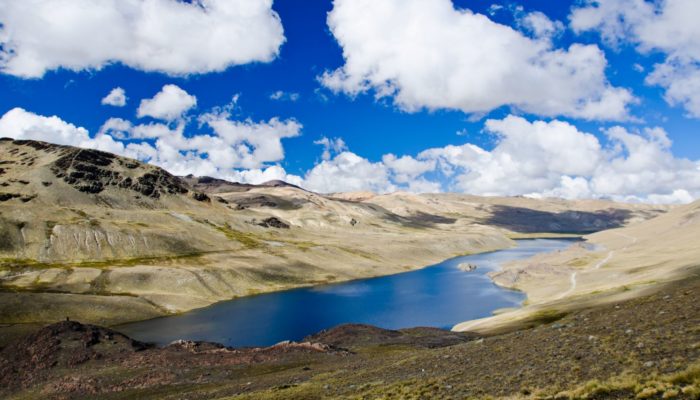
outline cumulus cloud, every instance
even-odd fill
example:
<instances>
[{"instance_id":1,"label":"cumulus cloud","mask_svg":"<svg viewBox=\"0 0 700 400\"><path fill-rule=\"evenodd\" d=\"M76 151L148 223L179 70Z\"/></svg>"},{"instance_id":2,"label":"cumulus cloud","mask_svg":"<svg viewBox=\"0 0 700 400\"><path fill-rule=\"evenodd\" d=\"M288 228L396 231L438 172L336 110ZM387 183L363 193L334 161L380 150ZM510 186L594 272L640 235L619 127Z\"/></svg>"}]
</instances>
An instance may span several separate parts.
<instances>
[{"instance_id":1,"label":"cumulus cloud","mask_svg":"<svg viewBox=\"0 0 700 400\"><path fill-rule=\"evenodd\" d=\"M446 190L483 195L523 195L535 197L604 198L626 201L669 202L687 202L700 197L700 162L676 157L671 152L672 143L665 131L658 127L632 131L618 125L602 131L607 139L603 145L597 137L563 121L531 121L515 116L485 121L485 130L496 137L496 146L490 150L468 143L428 149L415 156L387 154L378 161L372 161L348 150L343 140L324 138L318 141L329 154L303 175L290 174L279 164L285 157L282 140L299 136L302 128L297 121L273 119L267 121L235 120L225 111L216 111L199 116L200 129L209 128L211 132L192 135L184 135L187 120L172 124L157 123L137 124L118 118L110 118L93 137L86 129L64 121L56 116L41 116L16 107L0 117L0 133L18 139L32 139L108 151L158 165L177 175L207 175L240 182L259 183L278 178L320 193L369 190L382 193L400 190L419 192L435 192Z\"/></svg>"},{"instance_id":2,"label":"cumulus cloud","mask_svg":"<svg viewBox=\"0 0 700 400\"><path fill-rule=\"evenodd\" d=\"M161 72L172 75L181 75L222 71L231 66L257 62L268 62L276 57L285 38L279 16L272 9L272 0L200 0L189 2L174 0L38 0L24 1L2 0L0 4L0 72L27 78L39 78L47 71L63 68L76 71L87 69L99 69L111 63L121 63L140 70Z\"/></svg>"},{"instance_id":3,"label":"cumulus cloud","mask_svg":"<svg viewBox=\"0 0 700 400\"><path fill-rule=\"evenodd\" d=\"M388 168L381 162L372 162L349 151L345 151L330 160L324 160L309 171L304 178L303 186L311 190L325 193L355 191L372 191L381 193L395 190L395 186L391 183Z\"/></svg>"},{"instance_id":4,"label":"cumulus cloud","mask_svg":"<svg viewBox=\"0 0 700 400\"><path fill-rule=\"evenodd\" d=\"M546 116L562 115L587 119L619 120L628 118L628 105L636 100L627 89L613 87L605 77L606 58L598 46L574 44L565 49L553 48L549 37L558 27L542 14L532 14L527 20L528 26L540 37L530 38L510 27L493 22L488 17L465 10L456 10L450 0L388 0L379 2L371 0L335 0L333 9L328 16L328 25L343 50L345 62L341 68L326 72L319 78L323 85L335 91L355 95L371 91L379 98L391 98L402 109L409 111L424 109L453 109L471 113L484 113L502 106L509 106L523 111Z\"/></svg>"},{"instance_id":5,"label":"cumulus cloud","mask_svg":"<svg viewBox=\"0 0 700 400\"><path fill-rule=\"evenodd\" d=\"M250 178L264 176L269 176L275 169L269 171L266 175L261 174L274 163L280 161L285 157L281 139L299 136L302 128L300 124L292 120L284 121L274 118L268 121L256 122L249 120L241 121L231 120L227 114L205 114L200 121L211 128L212 133L204 133L188 137L184 135L186 124L182 122L174 126L159 123L141 124L128 127L125 138L130 141L129 150L137 154L135 158L158 165L174 173L184 175L190 174L223 177L237 177ZM114 126L122 130L121 122L111 119L106 122L99 132L114 132ZM257 173L251 172L241 174L240 169L261 170Z\"/></svg>"},{"instance_id":6,"label":"cumulus cloud","mask_svg":"<svg viewBox=\"0 0 700 400\"><path fill-rule=\"evenodd\" d=\"M187 137L183 134L187 123L183 120L173 126L160 123L137 124L118 118L109 118L102 126L96 135L91 136L87 129L64 121L56 116L49 117L38 115L20 108L14 108L0 118L0 132L5 136L17 139L29 139L102 150L152 163L178 175L194 174L201 176L206 175L250 183L259 183L274 179L281 179L297 184L301 183L300 177L286 173L283 168L275 163L285 158L281 140L299 135L303 126L293 120L284 121L274 118L268 121L254 122L250 120L240 121L231 120L229 114L213 113L202 115L202 123L211 127L211 133Z\"/></svg>"},{"instance_id":7,"label":"cumulus cloud","mask_svg":"<svg viewBox=\"0 0 700 400\"><path fill-rule=\"evenodd\" d=\"M538 121L531 123L522 118L510 116L502 120L487 120L484 128L498 137L499 143L491 152L471 144L426 150L418 156L422 159L435 160L441 164L441 170L448 175L452 175L455 188L460 191L489 195L517 195L548 190L558 183L562 175L590 175L600 160L600 145L595 136L580 132L572 125L565 122L555 121L550 122Z\"/></svg>"},{"instance_id":8,"label":"cumulus cloud","mask_svg":"<svg viewBox=\"0 0 700 400\"><path fill-rule=\"evenodd\" d=\"M0 132L2 136L18 139L35 140L101 150L115 153L124 154L124 145L108 135L98 135L91 137L86 129L66 122L56 116L49 117L38 115L20 108L14 108L5 113L0 119Z\"/></svg>"},{"instance_id":9,"label":"cumulus cloud","mask_svg":"<svg viewBox=\"0 0 700 400\"><path fill-rule=\"evenodd\" d=\"M431 181L421 176L435 169L435 160L419 160L407 155L399 157L393 154L387 154L382 157L381 161L373 162L357 154L350 151L344 141L340 138L331 139L324 137L313 143L323 146L322 160L306 173L300 186L322 193L356 191L369 191L384 193L399 190L415 192L437 192L441 191L440 183Z\"/></svg>"},{"instance_id":10,"label":"cumulus cloud","mask_svg":"<svg viewBox=\"0 0 700 400\"><path fill-rule=\"evenodd\" d=\"M132 127L131 122L120 118L109 118L101 127L99 130L98 135L109 135L117 139L126 139L130 134Z\"/></svg>"},{"instance_id":11,"label":"cumulus cloud","mask_svg":"<svg viewBox=\"0 0 700 400\"><path fill-rule=\"evenodd\" d=\"M666 60L657 64L647 78L647 83L660 86L666 90L665 97L670 104L683 106L690 116L700 118L700 50L700 25L697 21L697 17L700 13L700 2L693 0L668 0L651 2L643 0L587 0L583 6L574 8L570 16L571 27L578 32L597 30L606 42L615 47L629 42L637 46L638 51L644 54L660 52L666 55Z\"/></svg>"},{"instance_id":12,"label":"cumulus cloud","mask_svg":"<svg viewBox=\"0 0 700 400\"><path fill-rule=\"evenodd\" d=\"M126 94L124 89L120 87L116 87L110 91L110 93L101 100L101 105L108 105L116 107L122 107L126 105L127 99Z\"/></svg>"},{"instance_id":13,"label":"cumulus cloud","mask_svg":"<svg viewBox=\"0 0 700 400\"><path fill-rule=\"evenodd\" d=\"M281 140L285 138L292 138L300 135L303 126L295 120L280 121L277 117L265 122L254 122L250 120L240 121L232 120L227 113L205 114L200 120L210 126L216 134L215 139L206 139L202 136L196 137L191 140L198 146L206 146L210 159L214 160L220 165L231 168L258 168L267 163L281 161L284 157L284 151Z\"/></svg>"},{"instance_id":14,"label":"cumulus cloud","mask_svg":"<svg viewBox=\"0 0 700 400\"><path fill-rule=\"evenodd\" d=\"M387 154L382 157L382 161L391 171L393 176L393 180L398 183L410 183L416 180L420 176L435 169L435 161L431 160L424 161L418 160L410 156L405 155L401 157L398 157L393 154Z\"/></svg>"},{"instance_id":15,"label":"cumulus cloud","mask_svg":"<svg viewBox=\"0 0 700 400\"><path fill-rule=\"evenodd\" d=\"M660 128L647 128L640 132L631 132L621 127L614 127L607 130L606 134L614 146L608 153L606 162L599 165L589 182L593 192L608 195L614 198L628 200L650 200L673 197L683 201L684 193L691 193L694 198L700 197L700 162L674 157L670 150L671 142L664 130Z\"/></svg>"},{"instance_id":16,"label":"cumulus cloud","mask_svg":"<svg viewBox=\"0 0 700 400\"><path fill-rule=\"evenodd\" d=\"M417 159L437 161L439 170L448 177L452 190L485 195L525 195L538 197L589 198L608 198L627 201L680 201L700 197L700 162L674 157L670 150L671 142L662 128L647 128L640 132L632 132L618 126L604 131L609 143L604 147L594 135L580 131L573 125L560 121L528 121L521 117L509 116L504 119L486 121L485 129L498 137L498 144L490 151L471 144L430 149L419 154Z\"/></svg>"},{"instance_id":17,"label":"cumulus cloud","mask_svg":"<svg viewBox=\"0 0 700 400\"><path fill-rule=\"evenodd\" d=\"M196 106L197 102L196 97L191 95L176 85L168 84L163 86L162 90L150 99L142 99L137 111L137 115L140 119L146 116L167 121L172 121L181 117L187 111Z\"/></svg>"}]
</instances>

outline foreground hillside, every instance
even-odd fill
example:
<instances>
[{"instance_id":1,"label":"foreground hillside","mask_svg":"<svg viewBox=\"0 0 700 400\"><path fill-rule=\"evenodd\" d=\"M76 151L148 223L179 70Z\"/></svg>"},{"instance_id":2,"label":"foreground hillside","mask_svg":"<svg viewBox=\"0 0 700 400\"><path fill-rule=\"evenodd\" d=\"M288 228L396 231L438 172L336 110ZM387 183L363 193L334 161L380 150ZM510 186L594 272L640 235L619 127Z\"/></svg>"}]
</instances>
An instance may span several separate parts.
<instances>
[{"instance_id":1,"label":"foreground hillside","mask_svg":"<svg viewBox=\"0 0 700 400\"><path fill-rule=\"evenodd\" d=\"M700 201L681 206L650 220L622 228L608 230L586 236L586 242L560 252L538 255L531 259L512 263L490 276L501 286L522 290L528 294L528 306L524 308L482 320L466 322L457 326L455 330L477 330L485 332L509 326L535 313L549 312L554 313L637 296L667 282L692 276L700 265Z\"/></svg>"},{"instance_id":2,"label":"foreground hillside","mask_svg":"<svg viewBox=\"0 0 700 400\"><path fill-rule=\"evenodd\" d=\"M519 198L480 198L475 196L391 194L382 196L354 194L323 196L278 181L259 186L238 184L209 178L176 177L159 168L103 152L38 142L4 139L0 141L0 273L0 322L15 330L60 320L68 316L87 322L110 325L188 310L231 298L292 287L389 274L419 268L459 254L488 251L513 245L511 238L540 234L586 233L640 222L664 212L667 208L596 201L539 200Z\"/></svg>"},{"instance_id":3,"label":"foreground hillside","mask_svg":"<svg viewBox=\"0 0 700 400\"><path fill-rule=\"evenodd\" d=\"M699 399L700 392L700 277L691 278L659 286L654 293L634 299L558 315L543 314L529 320L529 326L510 333L483 337L428 328L389 331L367 326L346 325L308 337L306 343L283 343L266 349L229 349L208 343L176 342L164 348L155 348L106 329L66 321L50 326L0 350L0 397L14 399L81 398L122 399L313 399L328 398L351 399L472 399Z\"/></svg>"}]
</instances>

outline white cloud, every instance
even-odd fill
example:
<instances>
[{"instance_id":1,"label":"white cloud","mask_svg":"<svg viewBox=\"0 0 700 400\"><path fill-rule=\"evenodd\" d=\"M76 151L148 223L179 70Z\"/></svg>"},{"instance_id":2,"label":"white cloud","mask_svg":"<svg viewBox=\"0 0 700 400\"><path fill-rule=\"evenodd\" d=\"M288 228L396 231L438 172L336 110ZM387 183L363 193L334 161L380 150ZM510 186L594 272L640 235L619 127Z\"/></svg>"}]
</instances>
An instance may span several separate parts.
<instances>
[{"instance_id":1,"label":"white cloud","mask_svg":"<svg viewBox=\"0 0 700 400\"><path fill-rule=\"evenodd\" d=\"M112 89L108 95L101 100L101 105L108 105L116 107L122 107L126 105L127 99L124 88L119 87L115 87L117 88Z\"/></svg>"},{"instance_id":2,"label":"white cloud","mask_svg":"<svg viewBox=\"0 0 700 400\"><path fill-rule=\"evenodd\" d=\"M391 98L402 109L413 112L422 109L455 109L470 113L487 112L502 106L509 106L528 112L546 116L563 115L588 119L628 119L627 106L635 100L628 90L611 86L605 75L607 62L603 53L597 46L574 44L566 49L555 49L548 38L532 39L507 26L495 23L485 16L465 10L456 10L450 0L388 0L379 2L372 0L336 0L327 22L343 50L345 64L337 70L324 73L319 80L330 89L352 95L372 91L379 98ZM531 26L543 35L548 29L543 18L532 15Z\"/></svg>"},{"instance_id":3,"label":"white cloud","mask_svg":"<svg viewBox=\"0 0 700 400\"><path fill-rule=\"evenodd\" d=\"M202 133L187 137L183 135L188 121L181 120L176 124L149 123L135 125L131 122L120 118L110 118L102 125L97 134L91 137L87 129L69 123L56 116L48 117L35 114L20 108L14 108L0 118L0 131L2 135L17 139L29 139L102 150L152 163L179 175L195 174L201 176L205 175L233 179L244 182L259 183L274 179L282 179L297 184L301 184L301 178L287 173L276 163L284 159L284 151L281 140L298 136L303 126L294 120L282 121L274 117L268 121L254 122L250 120L236 121L231 119L225 108L200 116L200 129L208 125L212 133Z\"/></svg>"},{"instance_id":4,"label":"white cloud","mask_svg":"<svg viewBox=\"0 0 700 400\"><path fill-rule=\"evenodd\" d=\"M324 150L322 154L322 160L329 160L332 158L332 154L337 154L342 152L348 149L347 146L342 138L334 138L330 139L326 137L322 137L322 138L313 142L315 144L323 146Z\"/></svg>"},{"instance_id":5,"label":"white cloud","mask_svg":"<svg viewBox=\"0 0 700 400\"><path fill-rule=\"evenodd\" d=\"M284 151L281 140L285 138L292 138L300 135L303 126L294 120L281 121L275 117L266 122L257 123L250 120L240 121L231 120L227 112L202 115L201 121L211 127L217 136L211 139L207 139L203 136L194 137L191 141L198 148L206 148L210 159L225 168L259 168L267 163L281 161L284 157Z\"/></svg>"},{"instance_id":6,"label":"white cloud","mask_svg":"<svg viewBox=\"0 0 700 400\"><path fill-rule=\"evenodd\" d=\"M595 136L562 121L529 121L521 117L509 116L500 120L487 120L484 128L498 139L491 151L469 143L428 149L415 156L386 154L381 161L373 162L347 150L343 141L325 138L318 141L328 152L332 148L338 149L301 176L287 173L278 163L285 158L281 139L299 136L302 126L294 120L282 121L275 119L260 122L232 120L226 112L213 112L200 117L201 128L208 126L212 132L185 137L186 120L173 126L157 123L135 125L119 118L108 119L94 137L84 128L66 122L56 116L46 117L15 107L0 118L0 133L18 139L30 139L103 150L159 165L177 175L204 175L251 183L280 179L319 192L331 192L369 190L377 192L404 190L419 192L437 192L443 189L482 195L523 195L537 197L589 198L610 198L623 201L686 202L700 197L700 162L674 157L671 151L671 140L662 128L646 128L636 133L617 125L602 132L608 138L604 147Z\"/></svg>"},{"instance_id":7,"label":"white cloud","mask_svg":"<svg viewBox=\"0 0 700 400\"><path fill-rule=\"evenodd\" d=\"M276 57L285 38L279 16L272 9L272 0L199 0L191 2L172 0L40 0L24 1L2 0L0 4L0 72L27 78L39 78L47 71L63 68L72 70L99 69L111 63L121 63L143 71L157 71L172 75L181 75L222 71L231 66L257 62L268 62Z\"/></svg>"},{"instance_id":8,"label":"white cloud","mask_svg":"<svg viewBox=\"0 0 700 400\"><path fill-rule=\"evenodd\" d=\"M553 21L543 13L539 11L528 13L519 19L519 24L529 32L530 32L537 38L549 39L561 33L564 29L564 24L560 21Z\"/></svg>"},{"instance_id":9,"label":"white cloud","mask_svg":"<svg viewBox=\"0 0 700 400\"><path fill-rule=\"evenodd\" d=\"M280 101L286 101L295 102L299 100L300 96L300 94L295 92L285 92L280 90L275 92L270 95L270 99Z\"/></svg>"},{"instance_id":10,"label":"white cloud","mask_svg":"<svg viewBox=\"0 0 700 400\"><path fill-rule=\"evenodd\" d=\"M606 42L616 47L627 41L635 44L640 53L662 52L667 56L665 61L655 65L646 82L666 89L665 98L671 105L682 105L691 116L700 118L700 39L700 25L697 20L700 10L700 3L696 0L668 0L651 2L643 0L588 0L584 5L573 10L570 17L572 28L578 32L597 30Z\"/></svg>"},{"instance_id":11,"label":"white cloud","mask_svg":"<svg viewBox=\"0 0 700 400\"><path fill-rule=\"evenodd\" d=\"M130 136L130 132L132 128L131 122L120 118L109 118L101 127L99 130L98 135L109 135L117 139L125 139Z\"/></svg>"},{"instance_id":12,"label":"white cloud","mask_svg":"<svg viewBox=\"0 0 700 400\"><path fill-rule=\"evenodd\" d=\"M432 160L419 160L407 155L400 157L390 154L383 155L381 162L373 162L354 153L349 151L345 143L339 138L331 139L325 137L313 143L324 146L322 161L307 172L300 185L311 190L323 193L355 191L369 191L384 193L399 190L415 192L441 192L441 184L425 179L422 175L434 170L436 163Z\"/></svg>"},{"instance_id":13,"label":"white cloud","mask_svg":"<svg viewBox=\"0 0 700 400\"><path fill-rule=\"evenodd\" d=\"M56 116L47 117L38 115L20 108L14 108L5 113L0 119L0 131L2 136L18 139L35 140L94 149L123 154L125 146L108 135L101 135L91 138L88 131L84 128L66 122Z\"/></svg>"},{"instance_id":14,"label":"white cloud","mask_svg":"<svg viewBox=\"0 0 700 400\"><path fill-rule=\"evenodd\" d=\"M387 154L382 157L382 162L392 171L392 177L395 182L404 184L413 182L420 176L435 169L436 164L434 160L423 161L417 160L410 156L405 155L401 157L397 157L393 154Z\"/></svg>"},{"instance_id":15,"label":"white cloud","mask_svg":"<svg viewBox=\"0 0 700 400\"><path fill-rule=\"evenodd\" d=\"M520 117L510 116L502 120L486 120L485 128L499 138L497 146L490 152L471 144L426 150L418 155L419 159L436 160L445 174L454 175L453 180L456 190L485 195L517 195L548 190L558 184L563 175L591 175L600 160L600 146L595 136L579 132L573 125L559 121L546 122L538 121L531 123Z\"/></svg>"},{"instance_id":16,"label":"white cloud","mask_svg":"<svg viewBox=\"0 0 700 400\"><path fill-rule=\"evenodd\" d=\"M493 4L489 6L488 11L489 15L493 16L494 15L498 13L500 11L504 9L504 6L503 6L499 4Z\"/></svg>"},{"instance_id":17,"label":"white cloud","mask_svg":"<svg viewBox=\"0 0 700 400\"><path fill-rule=\"evenodd\" d=\"M598 166L590 181L593 192L621 199L645 199L652 200L665 197L683 192L689 192L696 198L700 197L700 163L674 157L670 150L671 142L664 130L660 128L648 128L639 133L631 132L621 127L614 127L607 130L606 134L614 145L607 156L607 161Z\"/></svg>"},{"instance_id":18,"label":"white cloud","mask_svg":"<svg viewBox=\"0 0 700 400\"><path fill-rule=\"evenodd\" d=\"M284 121L274 118L266 122L240 121L231 120L229 115L212 113L201 116L201 122L212 129L212 134L198 134L187 138L184 134L186 123L181 121L174 127L159 123L132 125L127 121L113 118L105 122L100 130L100 134L110 134L131 142L126 146L132 157L158 165L176 174L185 175L190 174L220 177L236 177L249 182L260 176L269 176L274 172L279 177L279 169L271 169L269 164L284 160L284 150L280 140L298 136L303 128L300 124L292 120ZM259 170L244 173L240 169Z\"/></svg>"},{"instance_id":19,"label":"white cloud","mask_svg":"<svg viewBox=\"0 0 700 400\"><path fill-rule=\"evenodd\" d=\"M647 76L646 83L653 85L657 85L665 88L666 90L664 97L667 102L672 105L679 105L684 107L690 117L700 118L700 58L698 58L698 63L690 64L674 61L668 61L662 64L657 64L651 74Z\"/></svg>"},{"instance_id":20,"label":"white cloud","mask_svg":"<svg viewBox=\"0 0 700 400\"><path fill-rule=\"evenodd\" d=\"M374 163L351 152L347 151L339 154L331 160L325 160L318 164L307 173L304 179L303 186L307 189L323 193L357 191L389 192L395 190L395 186L390 182L388 168L380 162Z\"/></svg>"},{"instance_id":21,"label":"white cloud","mask_svg":"<svg viewBox=\"0 0 700 400\"><path fill-rule=\"evenodd\" d=\"M595 136L581 131L569 123L558 121L528 121L520 117L510 116L502 120L488 120L485 126L488 131L498 136L499 140L494 149L489 151L471 144L430 149L418 154L418 160L437 160L439 170L449 178L452 190L485 195L525 195L538 197L591 198L612 198L617 200L658 202L674 200L680 201L700 197L700 162L674 157L670 150L671 142L662 128L648 128L640 132L631 132L619 126L611 128L604 132L608 139L608 145L604 148Z\"/></svg>"},{"instance_id":22,"label":"white cloud","mask_svg":"<svg viewBox=\"0 0 700 400\"><path fill-rule=\"evenodd\" d=\"M185 112L196 106L197 102L196 97L191 95L176 85L168 84L163 86L162 90L151 99L142 99L137 111L137 116L140 118L148 116L157 119L168 121L172 121L182 117Z\"/></svg>"}]
</instances>

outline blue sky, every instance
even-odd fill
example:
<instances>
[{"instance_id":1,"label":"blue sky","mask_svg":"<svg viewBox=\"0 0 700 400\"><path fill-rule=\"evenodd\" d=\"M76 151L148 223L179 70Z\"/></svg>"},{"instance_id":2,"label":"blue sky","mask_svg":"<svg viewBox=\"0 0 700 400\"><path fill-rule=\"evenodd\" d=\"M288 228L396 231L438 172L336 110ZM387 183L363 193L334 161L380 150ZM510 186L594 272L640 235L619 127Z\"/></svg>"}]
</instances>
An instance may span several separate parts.
<instances>
[{"instance_id":1,"label":"blue sky","mask_svg":"<svg viewBox=\"0 0 700 400\"><path fill-rule=\"evenodd\" d=\"M639 1L655 12L628 19L636 21L613 40L606 36L607 19L623 13L626 2L610 0L599 3L576 1L453 1L454 13L470 10L531 40L550 41L549 52L566 51L572 44L595 45L604 53L603 86L627 90L634 99L627 101L625 115L582 116L577 107L582 98L543 111L538 97L522 100L522 105L497 104L482 112L471 112L471 100L456 89L454 102L434 102L423 86L411 89L417 79L425 79L424 70L415 80L405 65L399 66L402 78L392 80L394 94L378 98L382 81L365 87L353 80L345 89L323 82L322 75L346 66L345 50L377 67L394 69L386 60L366 60L365 48L381 41L349 47L362 39L362 32L354 33L356 15L380 15L369 9L343 9L330 0L276 0L264 18L277 14L282 25L284 41L268 60L241 62L213 71L174 73L113 57L71 66L52 60L40 76L29 76L7 60L31 51L66 52L74 46L92 46L90 37L83 43L47 43L37 50L27 44L41 35L25 39L21 25L42 18L41 11L16 9L9 1L0 1L0 18L9 39L0 39L4 56L0 58L0 116L18 107L35 117L57 116L63 123L85 128L93 138L108 118L120 118L134 125L163 123L174 130L182 121L136 117L141 100L152 98L166 85L175 85L196 98L196 105L183 113L184 138L216 134L211 126L197 122L198 117L230 102L234 95L239 98L224 118L258 124L276 118L282 121L294 120L301 125L300 132L281 139L283 157L266 158L248 170L279 166L289 178L318 191L353 190L445 190L489 194L612 198L631 201L688 201L700 195L697 161L700 157L699 118L689 95L680 94L675 101L668 98L669 80L697 72L700 54L685 54L665 43L653 43L642 33L651 22L662 19L668 2L695 8L689 0ZM470 144L496 157L522 141L529 142L528 132L510 133L533 128L538 121L548 124L529 154L506 153L506 158L519 159L522 165L538 162L556 164L551 158L559 143L542 142L559 134L557 129L571 127L572 143L586 135L595 135L604 161L572 170L545 170L515 179L548 182L529 185L514 185L510 180L486 175L503 165L477 166L481 158L453 160L442 154L419 156L425 150ZM674 178L665 177L663 186L608 184L602 174L635 150L623 145L615 156L602 152L626 142L606 130L620 127L626 134L650 139L645 129L661 128L674 144L661 152L672 158L662 164ZM559 27L547 38L538 36L523 23L527 14L541 12ZM677 73L663 83L649 84L648 77L660 63L678 64L683 59L685 75ZM632 172L629 165L615 169L613 181L656 179L643 168L659 169L652 161ZM605 8L605 16L582 21L577 29L571 21L572 9ZM3 136L32 137L32 123L16 124L7 117ZM104 106L100 101L116 86L124 89L128 100L124 107ZM323 138L342 138L344 144L323 159L323 146L313 143ZM230 172L248 169L239 165L234 168L217 168L213 174L232 179L257 180ZM481 39L464 35L464 43L444 43L443 55ZM410 157L403 166L391 167L381 159L388 154ZM589 187L573 191L562 187L563 176ZM330 28L326 16L337 7L342 25ZM407 105L397 100L396 90L417 92ZM345 160L343 166L335 157L345 151L361 159ZM141 154L141 158L168 168L174 164ZM184 165L176 173L213 171ZM126 133L120 142L124 144L145 142ZM510 117L509 123L485 129L486 120L504 121ZM430 36L432 26L422 27L417 16L418 34ZM377 21L375 29L392 29L392 21ZM201 5L216 13L216 1L201 0ZM455 79L465 77L462 64L454 66ZM147 0L168 8L176 0ZM693 28L687 33L691 44L700 42ZM258 38L244 35L236 40L255 43ZM325 163L326 169L317 169L315 177L308 176L314 168ZM270 98L275 92L283 92L281 100ZM387 175L377 182L370 179L377 174ZM669 22L673 29L683 29L682 24ZM548 153L541 156L536 152L544 146ZM40 139L51 140L44 129ZM209 159L204 149L197 157ZM540 87L534 86L524 93L536 92ZM452 15L436 13L458 22ZM177 42L168 51L179 51ZM155 137L144 141L155 146ZM84 16L74 15L79 25ZM428 183L411 186L415 180ZM491 102L490 94L479 95ZM346 32L346 41L337 37ZM56 141L70 133L62 132Z\"/></svg>"}]
</instances>

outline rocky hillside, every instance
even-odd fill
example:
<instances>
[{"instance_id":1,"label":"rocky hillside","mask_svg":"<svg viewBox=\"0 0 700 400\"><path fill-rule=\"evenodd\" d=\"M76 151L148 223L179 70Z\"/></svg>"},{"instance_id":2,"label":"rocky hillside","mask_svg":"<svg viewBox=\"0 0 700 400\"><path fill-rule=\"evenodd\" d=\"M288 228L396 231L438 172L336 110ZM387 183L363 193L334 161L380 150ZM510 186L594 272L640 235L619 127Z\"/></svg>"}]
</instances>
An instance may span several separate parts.
<instances>
[{"instance_id":1,"label":"rocky hillside","mask_svg":"<svg viewBox=\"0 0 700 400\"><path fill-rule=\"evenodd\" d=\"M511 238L541 234L583 232L636 223L663 212L665 208L598 201L584 202L514 198L484 198L452 194L420 195L401 193L378 196L320 195L278 181L256 186L233 183L211 178L176 177L157 167L107 153L39 142L0 139L0 300L0 323L35 324L59 320L68 316L88 322L111 324L183 311L239 296L293 287L395 273L417 268L460 254L492 250L512 246Z\"/></svg>"}]
</instances>

